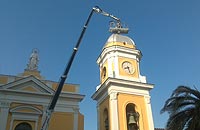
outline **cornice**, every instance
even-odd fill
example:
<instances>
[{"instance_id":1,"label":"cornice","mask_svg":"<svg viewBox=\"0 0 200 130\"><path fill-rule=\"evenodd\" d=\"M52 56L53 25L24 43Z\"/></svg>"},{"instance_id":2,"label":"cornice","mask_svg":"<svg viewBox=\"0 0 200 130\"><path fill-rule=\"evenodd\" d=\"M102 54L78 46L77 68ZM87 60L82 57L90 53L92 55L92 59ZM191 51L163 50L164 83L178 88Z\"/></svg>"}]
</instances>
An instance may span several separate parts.
<instances>
[{"instance_id":1,"label":"cornice","mask_svg":"<svg viewBox=\"0 0 200 130\"><path fill-rule=\"evenodd\" d=\"M114 91L123 93L121 92L124 92L118 89L116 89L114 88L116 87L124 89L124 88L128 88L136 90L141 90L149 92L153 87L155 85L151 84L138 82L127 80L122 79L110 78L110 77L102 84L101 85L92 96L93 99L96 100L100 100L98 99L103 97L101 96L106 93L107 93L108 96L111 91L113 92ZM111 86L115 86L115 87L112 87L111 89ZM142 96L142 93L141 94Z\"/></svg>"}]
</instances>

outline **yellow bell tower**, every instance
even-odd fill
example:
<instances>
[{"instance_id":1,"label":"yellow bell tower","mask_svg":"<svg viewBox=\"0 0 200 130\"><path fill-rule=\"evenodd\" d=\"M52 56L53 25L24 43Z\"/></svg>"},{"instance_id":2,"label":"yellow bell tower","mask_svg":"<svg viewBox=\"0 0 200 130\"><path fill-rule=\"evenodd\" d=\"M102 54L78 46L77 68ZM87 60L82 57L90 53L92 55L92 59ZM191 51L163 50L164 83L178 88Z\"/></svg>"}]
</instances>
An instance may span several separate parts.
<instances>
[{"instance_id":1,"label":"yellow bell tower","mask_svg":"<svg viewBox=\"0 0 200 130\"><path fill-rule=\"evenodd\" d=\"M97 60L100 70L100 85L96 87L96 91L93 95L92 98L97 101L98 130L153 130L154 128L151 108L150 97L150 91L153 87L153 85L146 82L146 77L140 75L140 71L139 64L142 56L141 52L137 49L135 44L133 40L127 36L121 34L119 31L124 28L115 28L119 30L112 33L105 44L100 55Z\"/></svg>"}]
</instances>

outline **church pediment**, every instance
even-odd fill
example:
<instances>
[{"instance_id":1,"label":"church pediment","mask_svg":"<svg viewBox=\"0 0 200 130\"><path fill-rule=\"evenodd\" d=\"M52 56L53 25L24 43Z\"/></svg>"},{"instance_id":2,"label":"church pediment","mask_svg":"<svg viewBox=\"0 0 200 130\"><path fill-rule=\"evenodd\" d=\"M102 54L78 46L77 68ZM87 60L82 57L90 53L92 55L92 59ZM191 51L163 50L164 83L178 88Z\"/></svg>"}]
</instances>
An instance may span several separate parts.
<instances>
[{"instance_id":1,"label":"church pediment","mask_svg":"<svg viewBox=\"0 0 200 130\"><path fill-rule=\"evenodd\" d=\"M21 113L34 114L41 115L42 113L42 111L36 107L26 105L22 105L20 106L15 107L11 109L10 108L10 112L15 113Z\"/></svg>"},{"instance_id":2,"label":"church pediment","mask_svg":"<svg viewBox=\"0 0 200 130\"><path fill-rule=\"evenodd\" d=\"M22 78L20 79L9 83L1 86L0 88L6 90L4 89L12 91L29 92L34 93L53 94L54 92L54 90L46 85L46 84L41 81L35 77L33 76L27 76L29 77Z\"/></svg>"}]
</instances>

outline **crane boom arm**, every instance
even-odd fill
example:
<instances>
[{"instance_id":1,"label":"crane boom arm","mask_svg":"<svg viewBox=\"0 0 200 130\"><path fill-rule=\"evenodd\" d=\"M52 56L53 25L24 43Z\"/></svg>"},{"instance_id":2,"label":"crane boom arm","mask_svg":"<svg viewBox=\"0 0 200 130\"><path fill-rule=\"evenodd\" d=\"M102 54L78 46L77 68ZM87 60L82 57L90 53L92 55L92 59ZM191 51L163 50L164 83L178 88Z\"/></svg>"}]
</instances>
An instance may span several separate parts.
<instances>
[{"instance_id":1,"label":"crane boom arm","mask_svg":"<svg viewBox=\"0 0 200 130\"><path fill-rule=\"evenodd\" d=\"M93 7L91 12L90 13L84 26L83 27L82 31L76 44L74 48L73 49L72 55L71 56L68 62L64 72L60 78L60 80L56 90L54 94L46 111L46 115L44 121L42 125L41 130L47 130L48 128L49 121L51 117L52 112L53 112L56 105L58 99L61 92L66 79L67 79L68 74L74 59L79 47L82 39L86 30L90 20L94 12L99 13L105 16L110 17L117 21L118 22L120 22L120 19L106 12L105 12L102 10L97 6Z\"/></svg>"},{"instance_id":2,"label":"crane boom arm","mask_svg":"<svg viewBox=\"0 0 200 130\"><path fill-rule=\"evenodd\" d=\"M120 22L120 19L111 14L108 13L102 10L97 6L96 6L92 8L94 9L93 10L97 13L99 13L105 16L110 17L115 20L119 22Z\"/></svg>"}]
</instances>

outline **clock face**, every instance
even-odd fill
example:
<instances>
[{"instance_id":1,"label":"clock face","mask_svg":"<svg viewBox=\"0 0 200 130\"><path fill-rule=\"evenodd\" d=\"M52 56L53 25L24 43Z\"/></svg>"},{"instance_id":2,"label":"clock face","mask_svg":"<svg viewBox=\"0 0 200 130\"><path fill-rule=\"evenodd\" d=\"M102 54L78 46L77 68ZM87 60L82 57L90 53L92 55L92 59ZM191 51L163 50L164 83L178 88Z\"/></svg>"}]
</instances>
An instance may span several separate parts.
<instances>
[{"instance_id":1,"label":"clock face","mask_svg":"<svg viewBox=\"0 0 200 130\"><path fill-rule=\"evenodd\" d=\"M131 63L127 61L126 61L122 63L122 67L125 72L129 74L133 74L135 70L132 64L133 63Z\"/></svg>"}]
</instances>

